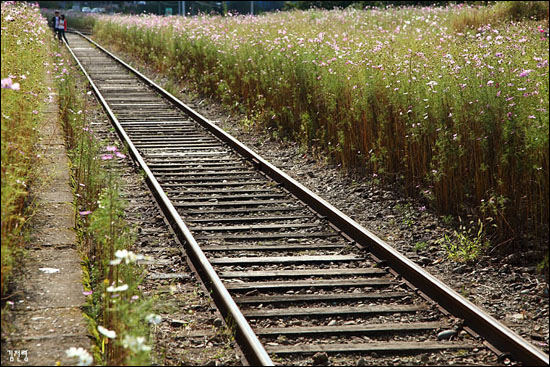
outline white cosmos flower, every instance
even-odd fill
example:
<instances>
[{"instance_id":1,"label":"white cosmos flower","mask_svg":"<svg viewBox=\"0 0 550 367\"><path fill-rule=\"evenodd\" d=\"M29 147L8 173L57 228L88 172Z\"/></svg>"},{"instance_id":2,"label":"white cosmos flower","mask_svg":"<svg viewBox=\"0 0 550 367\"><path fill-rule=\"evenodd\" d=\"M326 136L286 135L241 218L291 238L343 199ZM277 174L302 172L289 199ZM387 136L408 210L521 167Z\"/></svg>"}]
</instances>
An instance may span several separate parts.
<instances>
[{"instance_id":1,"label":"white cosmos flower","mask_svg":"<svg viewBox=\"0 0 550 367\"><path fill-rule=\"evenodd\" d=\"M151 347L147 345L143 344L145 343L145 337L136 337L129 335L125 335L125 336L122 343L123 343L123 347L131 350L135 353L137 353L143 351L150 351Z\"/></svg>"},{"instance_id":2,"label":"white cosmos flower","mask_svg":"<svg viewBox=\"0 0 550 367\"><path fill-rule=\"evenodd\" d=\"M115 255L116 259L111 260L110 263L112 265L117 265L119 264L124 260L126 264L133 263L139 260L141 260L145 258L143 255L139 254L135 254L134 252L123 249L125 250L116 250Z\"/></svg>"},{"instance_id":3,"label":"white cosmos flower","mask_svg":"<svg viewBox=\"0 0 550 367\"><path fill-rule=\"evenodd\" d=\"M123 284L123 285L116 287L110 286L106 289L108 293L109 292L117 292L126 291L128 289L128 285L127 284Z\"/></svg>"},{"instance_id":4,"label":"white cosmos flower","mask_svg":"<svg viewBox=\"0 0 550 367\"><path fill-rule=\"evenodd\" d=\"M105 328L102 326L98 326L98 328L97 328L100 333L109 338L114 339L116 336L116 332L113 330L109 330Z\"/></svg>"},{"instance_id":5,"label":"white cosmos flower","mask_svg":"<svg viewBox=\"0 0 550 367\"><path fill-rule=\"evenodd\" d=\"M161 316L156 314L150 313L152 314L147 315L145 319L147 321L150 323L155 325L159 324L162 320Z\"/></svg>"},{"instance_id":6,"label":"white cosmos flower","mask_svg":"<svg viewBox=\"0 0 550 367\"><path fill-rule=\"evenodd\" d=\"M125 249L123 250L117 250L115 253L115 257L122 259L123 258L127 257L128 253L129 252Z\"/></svg>"},{"instance_id":7,"label":"white cosmos flower","mask_svg":"<svg viewBox=\"0 0 550 367\"><path fill-rule=\"evenodd\" d=\"M93 363L93 359L91 355L84 349L81 347L78 348L72 347L65 351L67 352L66 353L67 357L71 358L72 357L78 357L79 359L78 366L88 366L92 364Z\"/></svg>"},{"instance_id":8,"label":"white cosmos flower","mask_svg":"<svg viewBox=\"0 0 550 367\"><path fill-rule=\"evenodd\" d=\"M117 265L121 263L122 259L121 258L117 258L115 259L110 261L110 265Z\"/></svg>"}]
</instances>

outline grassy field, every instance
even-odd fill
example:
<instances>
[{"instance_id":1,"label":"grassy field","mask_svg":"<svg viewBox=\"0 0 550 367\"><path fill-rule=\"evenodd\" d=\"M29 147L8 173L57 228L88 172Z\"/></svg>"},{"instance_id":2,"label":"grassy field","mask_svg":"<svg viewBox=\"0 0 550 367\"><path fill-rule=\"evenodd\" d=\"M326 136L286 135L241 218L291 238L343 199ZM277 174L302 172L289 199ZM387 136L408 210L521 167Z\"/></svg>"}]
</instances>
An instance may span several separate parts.
<instances>
[{"instance_id":1,"label":"grassy field","mask_svg":"<svg viewBox=\"0 0 550 367\"><path fill-rule=\"evenodd\" d=\"M40 127L42 112L50 101L45 84L47 73L53 72L56 76L62 74L62 66L53 64L48 45L53 39L45 21L41 16L37 8L23 3L9 2L2 2L1 9L2 24L1 39L1 74L2 82L1 105L1 159L2 163L1 186L1 291L4 297L7 282L13 267L16 253L20 252L24 239L25 224L30 214L28 205L28 189L34 178L34 174L39 158L34 146L37 141L37 131Z\"/></svg>"},{"instance_id":2,"label":"grassy field","mask_svg":"<svg viewBox=\"0 0 550 367\"><path fill-rule=\"evenodd\" d=\"M284 12L258 16L238 16L214 17L104 16L97 19L94 32L101 41L112 43L144 59L175 80L192 80L200 92L220 98L229 106L247 114L249 119L262 128L270 128L276 136L295 139L353 170L402 183L410 194L420 196L441 212L476 215L503 240L527 233L545 234L548 227L548 82L548 1L536 6L528 1L523 9L510 2L490 8L477 8L460 5L443 8L401 8L323 11L319 10ZM546 19L524 18L524 11Z\"/></svg>"}]
</instances>

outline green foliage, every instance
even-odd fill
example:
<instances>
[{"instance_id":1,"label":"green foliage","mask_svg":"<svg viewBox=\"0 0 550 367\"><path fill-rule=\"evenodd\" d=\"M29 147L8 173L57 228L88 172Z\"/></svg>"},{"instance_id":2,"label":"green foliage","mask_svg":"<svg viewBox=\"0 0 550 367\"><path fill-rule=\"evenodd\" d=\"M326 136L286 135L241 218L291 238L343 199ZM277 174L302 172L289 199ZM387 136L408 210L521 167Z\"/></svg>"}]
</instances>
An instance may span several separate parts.
<instances>
[{"instance_id":1,"label":"green foliage","mask_svg":"<svg viewBox=\"0 0 550 367\"><path fill-rule=\"evenodd\" d=\"M548 280L550 264L548 250L544 255L540 263L538 264L537 265L537 270L541 273L545 274L546 279Z\"/></svg>"},{"instance_id":2,"label":"green foliage","mask_svg":"<svg viewBox=\"0 0 550 367\"><path fill-rule=\"evenodd\" d=\"M453 223L453 216L451 215L445 215L441 218L443 222L446 225L451 225L449 224Z\"/></svg>"},{"instance_id":3,"label":"green foliage","mask_svg":"<svg viewBox=\"0 0 550 367\"><path fill-rule=\"evenodd\" d=\"M49 52L52 48L53 37L47 30L47 24L35 7L22 2L2 3L1 12L2 22L1 55L2 92L1 97L1 159L2 163L1 182L1 293L4 298L7 283L13 269L17 263L16 259L21 252L24 241L25 225L33 210L28 204L28 189L34 183L40 155L35 149L38 138L37 131L40 127L44 112L48 105L48 92L46 88L46 73L51 71L52 60ZM11 88L3 87L10 81ZM56 76L60 70L55 70Z\"/></svg>"},{"instance_id":4,"label":"green foliage","mask_svg":"<svg viewBox=\"0 0 550 367\"><path fill-rule=\"evenodd\" d=\"M415 243L414 247L414 251L418 252L421 251L425 250L428 246L428 243L424 241L420 241L420 242Z\"/></svg>"},{"instance_id":5,"label":"green foliage","mask_svg":"<svg viewBox=\"0 0 550 367\"><path fill-rule=\"evenodd\" d=\"M470 227L467 227L461 224L458 231L454 231L452 236L446 234L438 242L446 251L451 260L459 262L467 262L475 260L488 248L489 242L484 231L483 223L479 220L477 232L473 227L474 222L470 222Z\"/></svg>"},{"instance_id":6,"label":"green foliage","mask_svg":"<svg viewBox=\"0 0 550 367\"><path fill-rule=\"evenodd\" d=\"M77 14L67 14L66 17L68 26L74 29L82 31L91 31L95 23L96 19L93 15L84 15L76 13Z\"/></svg>"},{"instance_id":7,"label":"green foliage","mask_svg":"<svg viewBox=\"0 0 550 367\"><path fill-rule=\"evenodd\" d=\"M490 24L496 24L508 21L521 21L527 19L548 20L549 5L549 1L497 1L493 6L487 7L479 7L471 8L461 13L452 19L452 25L455 30L460 31L464 31L468 29L475 29Z\"/></svg>"},{"instance_id":8,"label":"green foliage","mask_svg":"<svg viewBox=\"0 0 550 367\"><path fill-rule=\"evenodd\" d=\"M548 19L549 5L549 1L497 1L494 7L494 11L501 20L510 21L508 20L519 21L529 19L538 19L536 20Z\"/></svg>"}]
</instances>

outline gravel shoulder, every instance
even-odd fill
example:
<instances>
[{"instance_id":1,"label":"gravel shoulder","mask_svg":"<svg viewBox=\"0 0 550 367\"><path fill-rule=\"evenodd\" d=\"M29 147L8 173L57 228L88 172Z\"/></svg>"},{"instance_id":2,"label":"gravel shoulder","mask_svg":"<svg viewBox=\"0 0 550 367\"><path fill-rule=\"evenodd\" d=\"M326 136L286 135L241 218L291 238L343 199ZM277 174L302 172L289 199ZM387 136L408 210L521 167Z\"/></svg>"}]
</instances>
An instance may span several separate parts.
<instances>
[{"instance_id":1,"label":"gravel shoulder","mask_svg":"<svg viewBox=\"0 0 550 367\"><path fill-rule=\"evenodd\" d=\"M537 272L536 263L540 260L535 252L528 252L496 258L489 252L472 263L458 263L449 259L446 252L436 241L457 228L447 219L425 208L423 203L407 198L393 188L380 186L371 178L354 177L328 162L322 157L305 151L296 143L273 139L268 131L243 126L240 122L244 117L225 110L218 101L199 96L186 87L182 87L178 96L181 100L231 134L288 174L388 243L459 293L546 353L549 351L549 312L548 279ZM162 86L169 80L154 70L139 64L132 56L118 53L127 61Z\"/></svg>"}]
</instances>

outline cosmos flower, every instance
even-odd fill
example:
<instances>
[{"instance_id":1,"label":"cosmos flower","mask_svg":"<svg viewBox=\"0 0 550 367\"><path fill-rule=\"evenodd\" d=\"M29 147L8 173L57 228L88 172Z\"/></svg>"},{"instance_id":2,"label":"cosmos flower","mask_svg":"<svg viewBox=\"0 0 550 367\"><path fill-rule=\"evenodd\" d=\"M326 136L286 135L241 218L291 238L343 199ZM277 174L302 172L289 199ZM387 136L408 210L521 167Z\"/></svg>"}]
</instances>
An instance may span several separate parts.
<instances>
[{"instance_id":1,"label":"cosmos flower","mask_svg":"<svg viewBox=\"0 0 550 367\"><path fill-rule=\"evenodd\" d=\"M124 348L132 350L134 353L138 353L142 351L150 351L151 347L147 345L143 344L145 343L145 337L138 336L138 337L133 336L129 335L125 335L122 344Z\"/></svg>"},{"instance_id":2,"label":"cosmos flower","mask_svg":"<svg viewBox=\"0 0 550 367\"><path fill-rule=\"evenodd\" d=\"M123 284L123 285L116 287L110 286L106 289L108 293L109 292L113 293L116 292L120 292L128 290L129 286L127 284Z\"/></svg>"},{"instance_id":3,"label":"cosmos flower","mask_svg":"<svg viewBox=\"0 0 550 367\"><path fill-rule=\"evenodd\" d=\"M108 338L112 339L116 338L116 331L112 330L108 330L108 329L100 325L97 328L99 333L100 333Z\"/></svg>"},{"instance_id":4,"label":"cosmos flower","mask_svg":"<svg viewBox=\"0 0 550 367\"><path fill-rule=\"evenodd\" d=\"M156 314L151 313L146 316L145 320L152 324L156 325L159 324L162 320L161 316Z\"/></svg>"},{"instance_id":5,"label":"cosmos flower","mask_svg":"<svg viewBox=\"0 0 550 367\"><path fill-rule=\"evenodd\" d=\"M125 250L116 250L115 255L116 259L110 261L110 265L117 265L121 263L123 259L124 260L126 264L133 263L139 260L141 260L145 258L143 255L139 254L135 254L134 252L123 249Z\"/></svg>"},{"instance_id":6,"label":"cosmos flower","mask_svg":"<svg viewBox=\"0 0 550 367\"><path fill-rule=\"evenodd\" d=\"M66 353L67 357L71 358L75 358L75 357L79 359L78 366L88 366L92 364L93 363L93 359L89 352L84 349L81 347L78 348L72 347L65 351L67 352Z\"/></svg>"},{"instance_id":7,"label":"cosmos flower","mask_svg":"<svg viewBox=\"0 0 550 367\"><path fill-rule=\"evenodd\" d=\"M1 88L4 89L20 90L20 84L18 83L13 83L13 81L11 77L7 77L9 78L2 79L1 82Z\"/></svg>"},{"instance_id":8,"label":"cosmos flower","mask_svg":"<svg viewBox=\"0 0 550 367\"><path fill-rule=\"evenodd\" d=\"M529 75L533 70L529 70L531 69L527 70L523 70L519 75L519 77L525 77Z\"/></svg>"}]
</instances>

